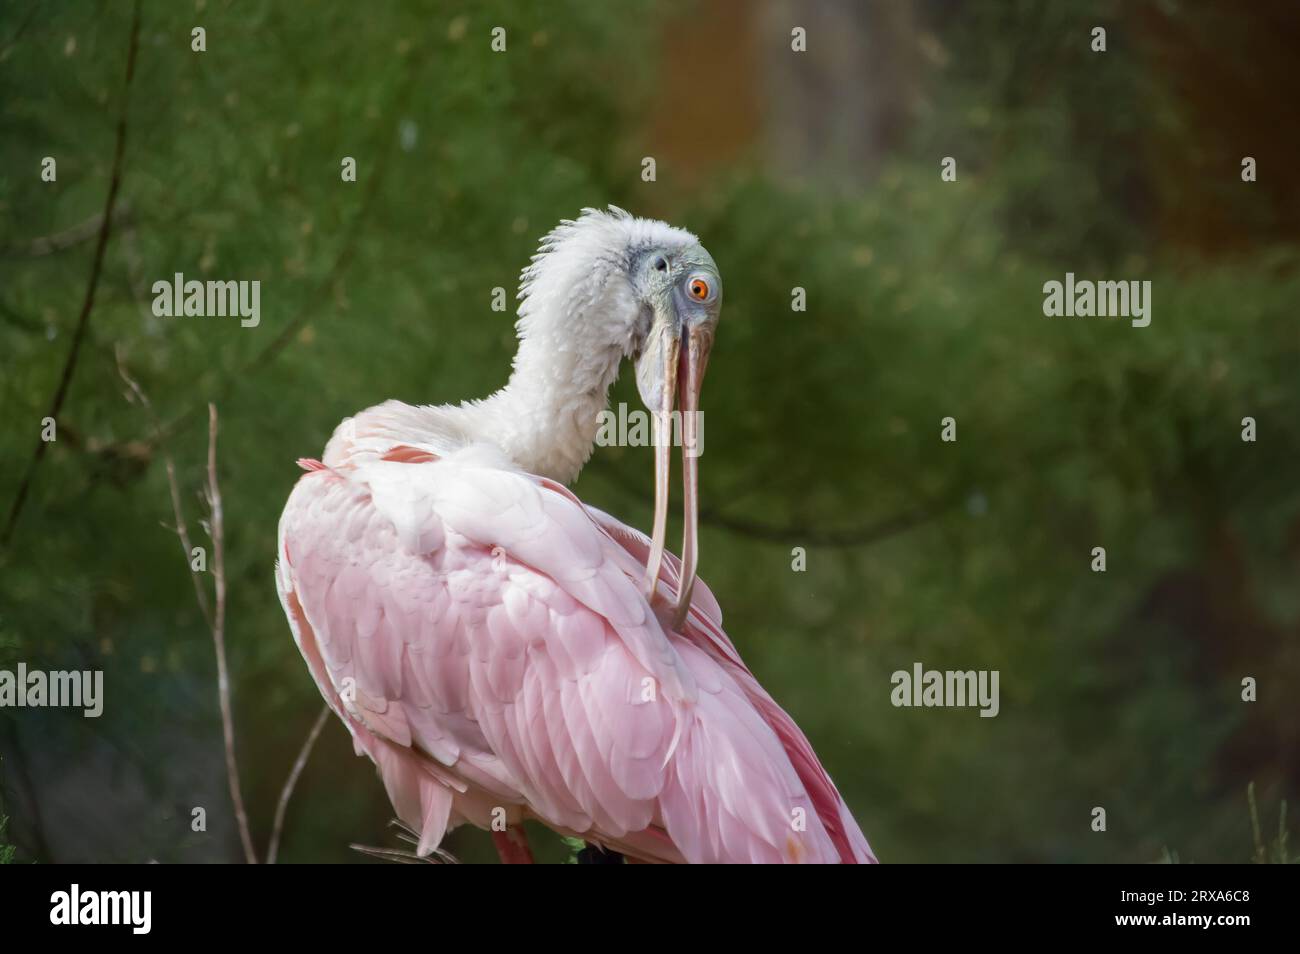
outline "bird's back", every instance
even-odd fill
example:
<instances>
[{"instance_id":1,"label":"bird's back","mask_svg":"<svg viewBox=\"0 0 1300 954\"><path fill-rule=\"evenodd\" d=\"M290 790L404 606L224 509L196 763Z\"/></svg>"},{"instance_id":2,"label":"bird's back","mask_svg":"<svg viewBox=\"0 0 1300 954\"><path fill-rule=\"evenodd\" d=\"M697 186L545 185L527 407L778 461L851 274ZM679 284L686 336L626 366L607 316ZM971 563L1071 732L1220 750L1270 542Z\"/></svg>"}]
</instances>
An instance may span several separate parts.
<instances>
[{"instance_id":1,"label":"bird's back","mask_svg":"<svg viewBox=\"0 0 1300 954\"><path fill-rule=\"evenodd\" d=\"M866 841L802 733L760 686L725 635L713 595L698 583L687 623L675 633L639 591L648 539L580 501L558 483L517 471L474 445L439 454L431 444L386 443L374 428L344 451L337 435L325 464L311 462L290 497L281 521L277 582L294 635L319 687L354 736L356 748L375 760L399 817L421 834L420 850L435 848L448 828L466 822L490 829L531 818L642 860L678 862L874 862ZM669 560L660 575L661 590L670 600L676 585L676 564Z\"/></svg>"}]
</instances>

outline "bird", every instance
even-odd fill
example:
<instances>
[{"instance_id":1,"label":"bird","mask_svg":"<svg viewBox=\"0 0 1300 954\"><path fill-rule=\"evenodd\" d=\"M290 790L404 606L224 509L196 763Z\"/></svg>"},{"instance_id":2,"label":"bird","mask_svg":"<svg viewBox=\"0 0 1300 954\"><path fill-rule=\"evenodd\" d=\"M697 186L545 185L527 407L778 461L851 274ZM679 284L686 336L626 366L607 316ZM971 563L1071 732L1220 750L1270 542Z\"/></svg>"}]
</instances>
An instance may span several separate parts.
<instances>
[{"instance_id":1,"label":"bird","mask_svg":"<svg viewBox=\"0 0 1300 954\"><path fill-rule=\"evenodd\" d=\"M280 518L275 581L292 634L321 693L350 733L357 755L372 759L399 820L418 835L417 856L437 852L447 832L466 823L489 831L502 863L534 862L523 824L530 820L630 863L875 863L876 856L803 732L760 684L723 630L720 604L698 575L698 429L701 388L722 305L722 281L714 259L690 231L611 207L585 210L546 233L520 278L516 352L507 384L487 398L437 406L388 401L343 419L318 459L306 458ZM654 429L654 515L649 536L582 502L569 488L592 453L601 411L624 360L630 360ZM675 416L682 450L683 538L680 559L665 548Z\"/></svg>"}]
</instances>

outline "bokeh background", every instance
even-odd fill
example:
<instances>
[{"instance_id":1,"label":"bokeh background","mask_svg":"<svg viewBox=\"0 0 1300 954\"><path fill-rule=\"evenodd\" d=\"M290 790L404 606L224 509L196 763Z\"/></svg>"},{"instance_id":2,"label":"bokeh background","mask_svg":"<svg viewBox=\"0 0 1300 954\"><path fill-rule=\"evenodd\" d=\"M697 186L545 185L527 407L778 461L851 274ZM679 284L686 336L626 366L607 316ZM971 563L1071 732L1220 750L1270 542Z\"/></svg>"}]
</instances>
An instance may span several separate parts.
<instances>
[{"instance_id":1,"label":"bokeh background","mask_svg":"<svg viewBox=\"0 0 1300 954\"><path fill-rule=\"evenodd\" d=\"M98 721L64 710L0 709L0 793L15 861L239 861L225 778L212 646L174 533L163 457L173 457L190 528L201 545L208 401L216 402L230 600L228 637L238 752L258 850L265 845L280 787L321 703L286 627L272 584L276 522L302 456L316 456L340 418L386 398L437 404L484 395L504 383L513 346L512 314L491 311L492 288L510 289L543 232L583 207L613 204L695 230L720 264L728 298L705 392L703 573L722 603L729 632L759 677L804 727L883 861L1249 861L1258 854L1245 792L1255 783L1264 854L1281 856L1281 802L1300 793L1300 273L1300 128L1294 120L1300 16L1294 2L786 2L142 3L134 79L123 92L133 8L129 2L0 3L0 516L7 516L29 470L28 495L0 550L0 668L103 668L107 707ZM285 861L364 861L348 844L398 845L380 782L331 721L293 795L281 855ZM1081 278L1151 280L1153 323L1044 318L1042 284L1070 271ZM1001 671L1001 715L890 706L891 672L926 667ZM261 324L152 316L150 284L173 276L262 281ZM650 521L650 449L601 448L575 487L585 499L641 527ZM33 470L30 459L77 331L123 118L121 181L92 309L49 452ZM486 834L461 830L447 846L466 861L494 859ZM151 399L165 433L127 395L114 352ZM357 158L358 182L341 182L341 157ZM957 442L939 441L942 417L957 418ZM1107 548L1108 572L1090 571L1092 547ZM42 157L57 157L57 182L40 181ZM207 808L208 831L190 831L192 807ZM640 406L628 375L612 398ZM791 52L792 27L807 29L807 53ZM1258 679L1258 702L1241 701L1242 678ZM557 860L565 848L538 834L541 855ZM1107 808L1108 831L1091 831L1092 807ZM942 157L957 159L957 181L940 181ZM807 312L791 311L792 287L807 289ZM1242 417L1256 418L1258 441L1241 441ZM1258 161L1258 182L1241 181L1244 156ZM494 26L507 28L505 53L489 49ZM193 27L206 28L207 52L191 52ZM1093 27L1107 29L1107 52L1091 51ZM792 548L806 548L807 571L792 572Z\"/></svg>"}]
</instances>

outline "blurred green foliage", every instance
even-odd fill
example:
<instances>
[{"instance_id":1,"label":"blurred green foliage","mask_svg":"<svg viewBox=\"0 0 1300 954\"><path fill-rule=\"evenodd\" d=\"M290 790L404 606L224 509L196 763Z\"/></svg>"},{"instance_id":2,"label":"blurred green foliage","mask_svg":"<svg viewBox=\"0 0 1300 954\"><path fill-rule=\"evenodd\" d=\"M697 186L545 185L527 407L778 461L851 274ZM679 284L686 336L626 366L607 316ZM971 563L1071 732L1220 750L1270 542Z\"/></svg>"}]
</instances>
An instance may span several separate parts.
<instances>
[{"instance_id":1,"label":"blurred green foliage","mask_svg":"<svg viewBox=\"0 0 1300 954\"><path fill-rule=\"evenodd\" d=\"M12 845L7 844L0 840L0 864L11 864L16 854L16 847ZM0 814L0 839L4 838L6 829L8 825L8 818Z\"/></svg>"},{"instance_id":2,"label":"blurred green foliage","mask_svg":"<svg viewBox=\"0 0 1300 954\"><path fill-rule=\"evenodd\" d=\"M1296 249L1280 242L1211 258L1163 242L1153 222L1163 175L1136 144L1153 128L1192 138L1166 82L1125 51L1118 5L974 5L925 27L938 50L909 140L874 182L845 185L774 174L758 148L687 188L663 162L655 184L640 180L666 29L691 3L286 4L145 4L118 211L76 379L13 539L0 555L0 663L105 668L106 715L93 724L60 712L0 712L6 802L20 846L43 860L236 859L221 753L212 652L172 523L162 452L174 457L197 543L209 399L218 403L230 601L229 634L239 750L256 834L265 841L276 796L320 702L283 621L272 579L276 522L302 456L316 456L341 417L387 398L434 404L485 395L505 381L513 348L511 319L490 309L492 287L512 288L542 232L584 207L612 203L695 230L720 264L728 295L705 397L703 574L722 603L729 632L759 678L805 729L883 861L1153 861L1167 845L1186 861L1247 860L1251 837L1240 794L1253 777L1267 800L1296 792L1296 713L1279 697L1297 665L1300 480ZM34 446L84 296L93 241L39 257L24 250L102 212L122 95L129 5L13 3L0 9L0 505L8 509ZM358 860L348 843L391 843L383 788L332 723L306 771L289 812L285 860ZM1065 275L1153 281L1153 324L1042 317L1042 284ZM918 661L930 668L1000 670L1001 714L891 707L889 675ZM149 285L173 276L262 281L262 323L153 317ZM650 520L649 450L602 448L575 488L586 500L642 527ZM1227 202L1249 222L1270 214L1232 167L1178 199ZM116 371L116 347L171 430L160 448ZM1106 68L1085 63L1087 26L1098 14L1113 26ZM447 846L469 861L493 856L485 835L461 831ZM569 848L534 831L544 857L562 861ZM508 25L508 54L489 52L488 30ZM942 155L960 156L957 182L939 180ZM1240 702L1242 677L1259 679L1261 702ZM1090 549L1107 547L1108 573L1090 573ZM1090 832L1090 810L1105 805L1110 831ZM340 182L341 157L356 157L359 182ZM207 806L209 832L189 830L194 805ZM38 179L45 155L58 157L57 184ZM631 381L621 380L612 399L639 406ZM808 312L790 311L791 287L807 289ZM207 53L189 51L193 26L206 27ZM944 416L957 418L957 442L939 442ZM1258 443L1240 441L1245 415L1258 420ZM794 546L808 550L807 572L791 572ZM786 50L779 28L761 41Z\"/></svg>"}]
</instances>

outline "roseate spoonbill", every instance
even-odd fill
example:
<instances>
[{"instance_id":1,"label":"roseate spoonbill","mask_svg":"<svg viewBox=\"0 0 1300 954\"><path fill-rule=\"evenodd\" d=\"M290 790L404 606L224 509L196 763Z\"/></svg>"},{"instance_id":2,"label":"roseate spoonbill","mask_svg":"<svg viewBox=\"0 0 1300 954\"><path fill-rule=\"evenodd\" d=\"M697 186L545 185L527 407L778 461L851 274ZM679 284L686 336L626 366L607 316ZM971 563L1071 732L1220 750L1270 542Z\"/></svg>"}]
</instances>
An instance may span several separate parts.
<instances>
[{"instance_id":1,"label":"roseate spoonbill","mask_svg":"<svg viewBox=\"0 0 1300 954\"><path fill-rule=\"evenodd\" d=\"M517 352L508 385L484 400L434 408L389 401L342 422L319 461L307 461L280 520L277 583L293 635L323 695L353 736L355 749L374 760L398 817L419 834L418 853L431 853L448 829L466 822L491 830L503 862L532 861L521 824L528 817L634 860L656 862L874 862L873 852L802 732L759 684L721 628L721 610L707 586L697 581L697 457L683 453L685 513L682 561L664 552L674 401L679 399L688 447L723 293L717 266L694 234L615 209L589 210L549 232L521 278ZM607 394L624 356L634 359L638 390L655 419L655 511L651 538L582 503L566 489L590 455Z\"/></svg>"}]
</instances>

